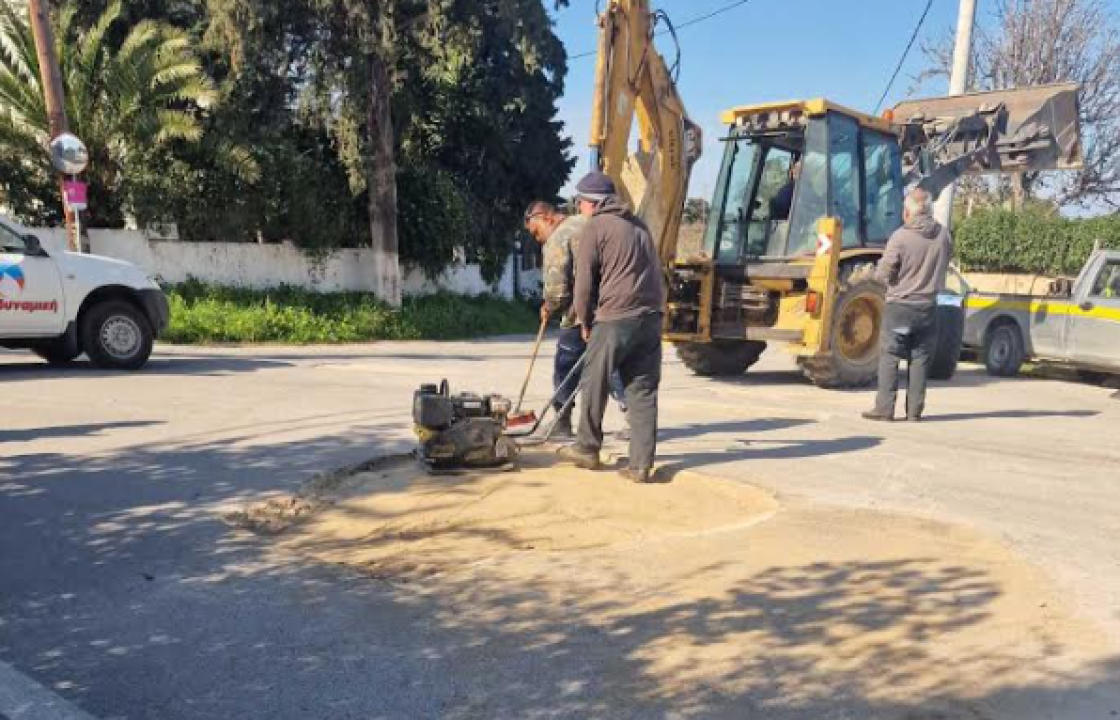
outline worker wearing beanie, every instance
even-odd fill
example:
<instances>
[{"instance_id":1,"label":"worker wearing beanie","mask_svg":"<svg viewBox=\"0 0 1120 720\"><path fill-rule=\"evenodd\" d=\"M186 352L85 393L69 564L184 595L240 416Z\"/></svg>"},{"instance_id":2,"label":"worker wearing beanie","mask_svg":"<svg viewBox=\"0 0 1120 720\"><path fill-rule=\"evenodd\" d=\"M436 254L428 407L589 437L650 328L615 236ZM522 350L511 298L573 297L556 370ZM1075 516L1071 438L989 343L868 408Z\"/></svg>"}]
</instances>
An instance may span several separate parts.
<instances>
[{"instance_id":1,"label":"worker wearing beanie","mask_svg":"<svg viewBox=\"0 0 1120 720\"><path fill-rule=\"evenodd\" d=\"M579 425L575 444L561 449L560 456L584 468L597 468L603 440L602 422L609 396L609 377L616 370L624 384L631 430L629 465L621 474L638 483L650 479L656 450L657 418L657 397L661 371L661 328L665 294L658 254L649 230L617 195L613 181L602 172L591 172L576 187L581 214L590 218L579 237L573 303L577 320L588 343L587 358L582 377Z\"/></svg>"}]
</instances>

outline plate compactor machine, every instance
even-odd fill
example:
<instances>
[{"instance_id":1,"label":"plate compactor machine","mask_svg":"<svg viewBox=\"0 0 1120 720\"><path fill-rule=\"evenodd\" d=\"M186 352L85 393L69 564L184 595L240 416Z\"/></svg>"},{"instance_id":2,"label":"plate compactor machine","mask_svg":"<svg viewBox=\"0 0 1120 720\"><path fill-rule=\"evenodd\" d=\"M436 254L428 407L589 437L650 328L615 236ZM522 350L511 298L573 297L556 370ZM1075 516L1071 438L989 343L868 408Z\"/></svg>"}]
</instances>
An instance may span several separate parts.
<instances>
[{"instance_id":1,"label":"plate compactor machine","mask_svg":"<svg viewBox=\"0 0 1120 720\"><path fill-rule=\"evenodd\" d=\"M424 384L413 395L413 418L415 431L419 439L418 456L422 464L431 472L448 472L470 468L491 468L512 467L518 456L518 445L505 432L512 405L509 399L499 395L482 395L466 392L452 395L445 379L440 385Z\"/></svg>"}]
</instances>

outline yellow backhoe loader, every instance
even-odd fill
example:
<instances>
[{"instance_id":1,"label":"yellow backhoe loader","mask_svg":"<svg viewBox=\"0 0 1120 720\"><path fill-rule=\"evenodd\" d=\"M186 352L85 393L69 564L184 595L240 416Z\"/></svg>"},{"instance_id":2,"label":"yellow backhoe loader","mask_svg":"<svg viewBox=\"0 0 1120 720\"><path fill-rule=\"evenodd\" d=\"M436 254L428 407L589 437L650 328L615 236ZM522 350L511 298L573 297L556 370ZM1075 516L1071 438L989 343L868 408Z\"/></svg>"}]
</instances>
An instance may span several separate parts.
<instances>
[{"instance_id":1,"label":"yellow backhoe loader","mask_svg":"<svg viewBox=\"0 0 1120 720\"><path fill-rule=\"evenodd\" d=\"M620 192L650 228L659 247L669 291L664 331L687 367L702 375L740 374L752 365L770 342L785 342L808 377L823 388L869 385L876 377L884 289L871 273L890 234L901 225L904 189L916 183L935 195L964 174L1078 168L1082 162L1078 120L1078 87L1068 84L904 102L878 118L820 99L745 105L724 112L723 160L701 247L677 247L690 170L700 153L701 132L689 119L677 91L672 71L652 43L657 28L673 29L663 12L651 13L648 0L610 0L599 17L599 39L591 133L592 163L614 178ZM955 368L960 332L942 332L951 362L933 373L946 378ZM635 118L638 131L636 152L628 152ZM951 308L946 323L960 323L960 308Z\"/></svg>"}]
</instances>

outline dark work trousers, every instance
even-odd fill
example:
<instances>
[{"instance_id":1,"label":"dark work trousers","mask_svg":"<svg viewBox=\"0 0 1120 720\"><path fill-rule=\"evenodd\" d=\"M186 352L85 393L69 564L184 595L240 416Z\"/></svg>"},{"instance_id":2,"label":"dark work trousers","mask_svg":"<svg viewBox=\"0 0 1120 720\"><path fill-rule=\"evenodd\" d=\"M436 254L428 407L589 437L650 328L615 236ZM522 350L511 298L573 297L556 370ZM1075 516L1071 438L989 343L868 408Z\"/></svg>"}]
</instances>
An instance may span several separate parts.
<instances>
[{"instance_id":1,"label":"dark work trousers","mask_svg":"<svg viewBox=\"0 0 1120 720\"><path fill-rule=\"evenodd\" d=\"M652 469L656 448L658 399L662 355L661 336L662 317L660 313L650 313L633 318L600 322L594 324L581 384L582 395L576 446L583 451L598 452L603 444L602 423L608 399L610 375L617 371L624 387L631 429L629 461L631 468L641 471Z\"/></svg>"},{"instance_id":2,"label":"dark work trousers","mask_svg":"<svg viewBox=\"0 0 1120 720\"><path fill-rule=\"evenodd\" d=\"M921 417L924 409L929 368L936 351L938 339L938 327L936 306L915 306L898 303L889 303L885 305L881 335L881 351L878 375L878 390L875 409L877 413L893 416L896 403L899 368L901 360L908 360L908 372L909 376L906 403L907 418Z\"/></svg>"},{"instance_id":3,"label":"dark work trousers","mask_svg":"<svg viewBox=\"0 0 1120 720\"><path fill-rule=\"evenodd\" d=\"M559 334L554 362L553 390L561 390L554 401L554 408L559 412L578 388L581 380L581 373L577 371L568 379L569 373L583 355L587 347L582 338L580 325L572 328L562 328ZM610 394L619 404L624 413L627 409L622 381L618 373L612 373L610 380Z\"/></svg>"}]
</instances>

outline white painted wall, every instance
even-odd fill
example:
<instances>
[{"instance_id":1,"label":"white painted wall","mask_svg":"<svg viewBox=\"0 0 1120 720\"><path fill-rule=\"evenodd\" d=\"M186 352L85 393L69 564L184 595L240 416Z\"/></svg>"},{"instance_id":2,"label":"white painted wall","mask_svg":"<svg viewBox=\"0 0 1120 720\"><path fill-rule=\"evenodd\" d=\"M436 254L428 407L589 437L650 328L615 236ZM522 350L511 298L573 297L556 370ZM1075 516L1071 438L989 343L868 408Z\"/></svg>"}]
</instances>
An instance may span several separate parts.
<instances>
[{"instance_id":1,"label":"white painted wall","mask_svg":"<svg viewBox=\"0 0 1120 720\"><path fill-rule=\"evenodd\" d=\"M182 283L190 277L216 285L254 289L266 289L284 285L299 287L318 292L358 291L375 292L377 274L373 251L369 249L341 249L319 259L305 254L291 243L269 244L241 243L198 243L149 239L142 230L88 230L91 253L132 262L168 283ZM457 264L447 268L437 280L431 281L418 268L401 268L403 295L420 295L443 291L466 295L495 294L509 298L514 294L514 257L510 257L503 277L495 287L484 282L479 266L472 264ZM65 235L62 229L36 229L36 233L49 251L61 252L65 247ZM522 295L540 295L540 271L521 272L520 284Z\"/></svg>"}]
</instances>

